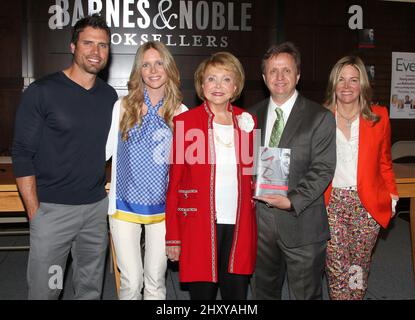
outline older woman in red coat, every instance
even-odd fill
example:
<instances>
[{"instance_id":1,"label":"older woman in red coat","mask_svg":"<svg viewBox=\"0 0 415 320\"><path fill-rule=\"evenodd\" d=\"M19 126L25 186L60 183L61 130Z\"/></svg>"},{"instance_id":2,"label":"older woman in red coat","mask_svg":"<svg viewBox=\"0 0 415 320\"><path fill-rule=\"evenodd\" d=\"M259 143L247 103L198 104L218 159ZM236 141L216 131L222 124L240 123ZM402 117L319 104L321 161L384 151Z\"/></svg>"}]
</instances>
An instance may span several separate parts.
<instances>
[{"instance_id":1,"label":"older woman in red coat","mask_svg":"<svg viewBox=\"0 0 415 320\"><path fill-rule=\"evenodd\" d=\"M249 277L253 273L256 255L257 231L252 193L251 174L253 159L253 137L255 122L250 114L231 104L241 93L244 81L244 72L239 60L228 52L218 52L200 64L195 74L195 84L198 95L204 102L199 106L174 118L174 130L172 160L170 170L166 209L166 251L170 260L179 262L179 276L181 282L188 282L191 299L215 299L219 287L223 299L246 299Z\"/></svg>"},{"instance_id":2,"label":"older woman in red coat","mask_svg":"<svg viewBox=\"0 0 415 320\"><path fill-rule=\"evenodd\" d=\"M371 90L364 64L360 58L353 56L346 56L339 60L331 71L327 93L326 106L336 114L337 134L336 140L337 154L337 163L333 180L325 195L326 199L331 237L328 243L326 269L330 298L338 300L362 300L366 292L372 252L377 239L380 227L386 228L393 214L392 210L398 198L394 174L392 168L390 137L391 133L387 108L370 104Z\"/></svg>"}]
</instances>

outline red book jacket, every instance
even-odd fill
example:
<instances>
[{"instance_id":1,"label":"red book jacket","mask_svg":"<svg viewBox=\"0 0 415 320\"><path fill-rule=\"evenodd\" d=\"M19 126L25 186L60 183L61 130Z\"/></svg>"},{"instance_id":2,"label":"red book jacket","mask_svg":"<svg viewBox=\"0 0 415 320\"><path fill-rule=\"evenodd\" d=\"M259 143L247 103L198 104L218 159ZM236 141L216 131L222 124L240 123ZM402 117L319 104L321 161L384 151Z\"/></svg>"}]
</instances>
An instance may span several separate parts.
<instances>
[{"instance_id":1,"label":"red book jacket","mask_svg":"<svg viewBox=\"0 0 415 320\"><path fill-rule=\"evenodd\" d=\"M364 119L360 115L357 178L357 189L359 197L364 207L379 224L385 229L388 225L392 214L390 194L398 195L397 188L395 182L395 177L392 166L391 153L391 132L387 108L380 106L372 106L372 111L381 117L378 123L373 123ZM325 193L326 206L328 204L332 188L331 183Z\"/></svg>"},{"instance_id":2,"label":"red book jacket","mask_svg":"<svg viewBox=\"0 0 415 320\"><path fill-rule=\"evenodd\" d=\"M166 203L166 246L180 245L181 249L179 261L179 277L181 282L193 282L197 281L218 282L216 236L215 183L215 153L213 133L213 122L214 116L207 103L174 117L174 131L171 162ZM236 221L228 268L229 273L249 275L253 273L256 259L257 241L257 229L254 204L252 197L253 138L255 129L247 132L239 127L238 118L245 111L237 107L230 105L228 110L232 112L235 132L235 147L237 163L238 185L238 201Z\"/></svg>"}]
</instances>

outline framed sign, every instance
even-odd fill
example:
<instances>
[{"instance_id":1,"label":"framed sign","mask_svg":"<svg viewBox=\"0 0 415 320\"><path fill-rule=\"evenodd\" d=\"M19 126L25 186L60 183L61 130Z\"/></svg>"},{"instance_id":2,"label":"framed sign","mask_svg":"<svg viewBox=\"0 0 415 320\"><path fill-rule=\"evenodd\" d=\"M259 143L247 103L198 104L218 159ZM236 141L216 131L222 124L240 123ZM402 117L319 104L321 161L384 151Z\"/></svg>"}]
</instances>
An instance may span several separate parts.
<instances>
[{"instance_id":1,"label":"framed sign","mask_svg":"<svg viewBox=\"0 0 415 320\"><path fill-rule=\"evenodd\" d=\"M392 65L391 86L390 109L390 118L403 119L415 119L415 53L407 52L392 52Z\"/></svg>"}]
</instances>

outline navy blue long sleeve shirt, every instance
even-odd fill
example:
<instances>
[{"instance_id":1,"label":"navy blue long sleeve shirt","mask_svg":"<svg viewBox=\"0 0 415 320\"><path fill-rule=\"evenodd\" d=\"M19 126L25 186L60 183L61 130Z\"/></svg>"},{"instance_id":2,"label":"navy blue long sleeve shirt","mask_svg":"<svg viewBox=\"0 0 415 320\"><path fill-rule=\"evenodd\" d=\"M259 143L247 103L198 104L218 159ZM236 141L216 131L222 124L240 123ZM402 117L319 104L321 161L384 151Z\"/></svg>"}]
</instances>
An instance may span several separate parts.
<instances>
[{"instance_id":1,"label":"navy blue long sleeve shirt","mask_svg":"<svg viewBox=\"0 0 415 320\"><path fill-rule=\"evenodd\" d=\"M16 177L35 176L39 201L53 203L74 205L92 203L101 200L106 196L105 187L105 146L111 122L112 109L117 97L115 90L99 78L91 89L87 90L70 79L62 72L57 72L36 81L29 86L23 94L21 103L17 110L12 151L14 173Z\"/></svg>"}]
</instances>

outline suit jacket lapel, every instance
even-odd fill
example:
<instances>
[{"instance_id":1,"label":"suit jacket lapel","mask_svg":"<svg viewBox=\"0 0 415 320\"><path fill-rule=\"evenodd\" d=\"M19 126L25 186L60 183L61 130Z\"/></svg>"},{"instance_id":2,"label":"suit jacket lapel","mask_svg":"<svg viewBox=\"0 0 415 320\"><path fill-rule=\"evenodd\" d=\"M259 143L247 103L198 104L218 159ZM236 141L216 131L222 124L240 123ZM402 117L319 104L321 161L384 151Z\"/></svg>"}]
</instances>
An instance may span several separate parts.
<instances>
[{"instance_id":1,"label":"suit jacket lapel","mask_svg":"<svg viewBox=\"0 0 415 320\"><path fill-rule=\"evenodd\" d=\"M288 147L290 142L295 135L298 128L299 128L304 117L304 111L305 105L304 100L302 96L298 95L285 126L278 146L282 148Z\"/></svg>"},{"instance_id":2,"label":"suit jacket lapel","mask_svg":"<svg viewBox=\"0 0 415 320\"><path fill-rule=\"evenodd\" d=\"M257 114L257 119L258 129L261 129L261 145L264 146L265 144L265 140L266 126L268 110L269 100L264 100L263 104L261 105L258 113Z\"/></svg>"},{"instance_id":3,"label":"suit jacket lapel","mask_svg":"<svg viewBox=\"0 0 415 320\"><path fill-rule=\"evenodd\" d=\"M370 155L371 151L370 152L373 141L379 142L376 137L370 136L370 132L371 122L367 121L360 114L359 123L359 131L358 154L358 158L357 177L364 177L365 164L370 163L367 159L368 155ZM359 180L358 183L359 186Z\"/></svg>"}]
</instances>

